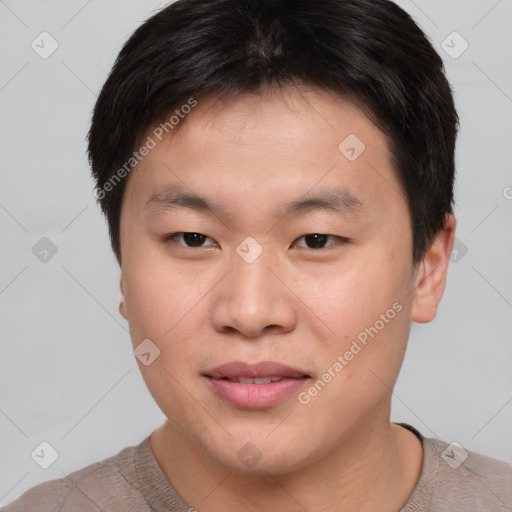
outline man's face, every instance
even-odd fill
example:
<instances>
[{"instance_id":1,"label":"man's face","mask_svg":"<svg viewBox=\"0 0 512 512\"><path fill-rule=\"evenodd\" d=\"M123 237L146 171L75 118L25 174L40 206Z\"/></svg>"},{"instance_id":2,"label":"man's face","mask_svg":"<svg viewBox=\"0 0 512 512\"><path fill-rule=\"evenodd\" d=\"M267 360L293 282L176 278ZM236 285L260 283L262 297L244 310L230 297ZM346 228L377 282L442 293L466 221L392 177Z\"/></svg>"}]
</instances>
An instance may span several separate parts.
<instances>
[{"instance_id":1,"label":"man's face","mask_svg":"<svg viewBox=\"0 0 512 512\"><path fill-rule=\"evenodd\" d=\"M389 422L390 395L402 363L411 322L416 276L412 266L412 235L406 198L391 165L386 137L359 109L337 96L323 92L288 89L283 93L238 97L220 105L206 100L199 101L184 123L153 148L130 176L123 200L121 224L123 315L128 319L134 348L148 338L161 353L149 366L139 365L153 398L183 438L227 466L241 470L283 472L315 462L344 445L358 431L370 432Z\"/></svg>"}]
</instances>

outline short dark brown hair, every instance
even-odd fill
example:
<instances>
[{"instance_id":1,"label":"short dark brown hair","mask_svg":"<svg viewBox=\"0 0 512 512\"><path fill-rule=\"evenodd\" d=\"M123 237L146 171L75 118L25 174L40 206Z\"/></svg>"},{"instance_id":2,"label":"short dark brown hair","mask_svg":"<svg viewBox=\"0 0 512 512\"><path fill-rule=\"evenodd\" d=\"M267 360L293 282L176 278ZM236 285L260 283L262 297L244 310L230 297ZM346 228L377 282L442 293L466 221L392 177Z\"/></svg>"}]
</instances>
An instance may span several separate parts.
<instances>
[{"instance_id":1,"label":"short dark brown hair","mask_svg":"<svg viewBox=\"0 0 512 512\"><path fill-rule=\"evenodd\" d=\"M88 137L88 154L96 186L96 195L108 223L112 247L119 263L121 259L120 234L120 213L126 179L119 179L120 170L133 155L140 137L156 122L193 98L198 102L204 96L213 94L219 98L301 83L347 96L361 105L388 137L394 166L408 201L413 235L412 257L415 264L420 262L439 231L445 227L446 214L453 213L454 155L458 121L451 89L446 77L442 60L422 31L406 12L388 0L179 0L152 16L137 29L123 47L97 100Z\"/></svg>"}]
</instances>

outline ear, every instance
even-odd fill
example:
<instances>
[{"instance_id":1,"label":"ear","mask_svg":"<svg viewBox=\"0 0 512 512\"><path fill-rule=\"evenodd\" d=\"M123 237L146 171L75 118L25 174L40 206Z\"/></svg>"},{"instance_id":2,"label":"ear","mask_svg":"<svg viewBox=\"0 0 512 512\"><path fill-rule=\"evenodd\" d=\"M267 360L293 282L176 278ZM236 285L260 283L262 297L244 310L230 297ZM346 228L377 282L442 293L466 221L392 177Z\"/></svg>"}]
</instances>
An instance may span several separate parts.
<instances>
[{"instance_id":1,"label":"ear","mask_svg":"<svg viewBox=\"0 0 512 512\"><path fill-rule=\"evenodd\" d=\"M121 274L120 283L120 298L119 311L122 316L127 320L128 320L128 315L126 307L123 283L122 276Z\"/></svg>"},{"instance_id":2,"label":"ear","mask_svg":"<svg viewBox=\"0 0 512 512\"><path fill-rule=\"evenodd\" d=\"M413 299L412 306L411 320L419 323L426 323L432 321L435 317L437 313L437 308L443 294L446 282L448 266L453 247L455 234L456 220L452 214L448 214L445 228L439 232L431 246L426 253L422 261L418 266Z\"/></svg>"}]
</instances>

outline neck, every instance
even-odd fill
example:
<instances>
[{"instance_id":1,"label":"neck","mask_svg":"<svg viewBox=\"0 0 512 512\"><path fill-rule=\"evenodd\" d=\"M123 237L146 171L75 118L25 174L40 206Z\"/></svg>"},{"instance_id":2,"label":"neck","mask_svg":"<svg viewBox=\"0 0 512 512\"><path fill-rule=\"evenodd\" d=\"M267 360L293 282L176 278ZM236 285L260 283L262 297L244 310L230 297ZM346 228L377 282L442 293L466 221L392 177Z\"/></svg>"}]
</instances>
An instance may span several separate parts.
<instances>
[{"instance_id":1,"label":"neck","mask_svg":"<svg viewBox=\"0 0 512 512\"><path fill-rule=\"evenodd\" d=\"M423 457L421 442L412 432L391 423L387 420L357 427L357 432L349 432L345 442L313 464L288 474L272 475L267 472L256 474L239 473L219 463L168 422L154 432L151 437L151 446L157 460L167 478L184 501L198 510L212 512L240 509L250 512L273 510L292 512L311 510L317 512L355 510L366 512L378 510L382 512L399 512L412 492L420 476Z\"/></svg>"}]
</instances>

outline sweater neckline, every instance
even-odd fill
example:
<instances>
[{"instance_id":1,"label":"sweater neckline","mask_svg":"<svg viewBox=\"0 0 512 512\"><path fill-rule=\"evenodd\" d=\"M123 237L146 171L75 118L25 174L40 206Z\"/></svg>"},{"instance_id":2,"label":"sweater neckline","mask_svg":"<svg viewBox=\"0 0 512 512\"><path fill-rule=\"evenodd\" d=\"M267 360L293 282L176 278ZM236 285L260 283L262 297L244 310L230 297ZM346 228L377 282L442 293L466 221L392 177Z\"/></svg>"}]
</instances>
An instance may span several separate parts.
<instances>
[{"instance_id":1,"label":"sweater neckline","mask_svg":"<svg viewBox=\"0 0 512 512\"><path fill-rule=\"evenodd\" d=\"M154 512L167 512L171 510L178 512L188 512L191 508L184 503L165 475L158 463L151 447L149 435L136 447L134 458L135 470L138 482L138 488ZM431 440L423 436L417 429L406 423L394 423L409 430L419 438L423 447L423 458L421 475L411 495L400 512L420 512L427 509L429 497L436 482L439 462L436 458Z\"/></svg>"}]
</instances>

